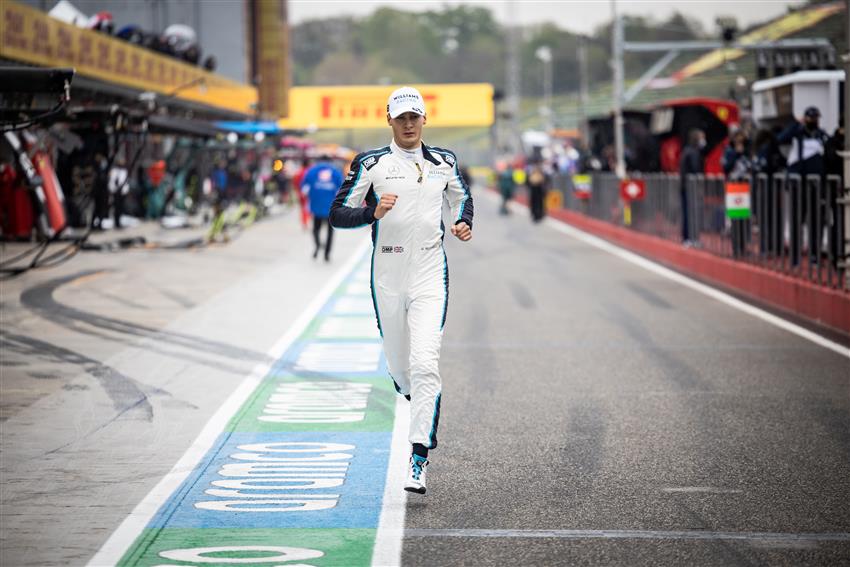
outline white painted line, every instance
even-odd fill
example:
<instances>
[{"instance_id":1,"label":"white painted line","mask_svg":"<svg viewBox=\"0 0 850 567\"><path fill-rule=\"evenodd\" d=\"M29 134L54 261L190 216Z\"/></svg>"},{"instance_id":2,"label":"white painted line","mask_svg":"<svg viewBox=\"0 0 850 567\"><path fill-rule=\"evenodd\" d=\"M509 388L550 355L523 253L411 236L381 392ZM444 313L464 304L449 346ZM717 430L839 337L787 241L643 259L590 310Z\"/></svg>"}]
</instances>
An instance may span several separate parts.
<instances>
[{"instance_id":1,"label":"white painted line","mask_svg":"<svg viewBox=\"0 0 850 567\"><path fill-rule=\"evenodd\" d=\"M848 358L850 358L850 349L800 326L747 303L719 290L688 277L632 252L628 251L601 238L592 235L562 221L548 217L545 221L546 226L595 247L610 253L647 270L704 294L725 304L776 326ZM525 209L522 204L512 202L511 207Z\"/></svg>"},{"instance_id":2,"label":"white painted line","mask_svg":"<svg viewBox=\"0 0 850 567\"><path fill-rule=\"evenodd\" d=\"M374 309L371 296L343 296L334 304L333 313L337 315L357 315L370 316L374 322Z\"/></svg>"},{"instance_id":3,"label":"white painted line","mask_svg":"<svg viewBox=\"0 0 850 567\"><path fill-rule=\"evenodd\" d=\"M372 243L366 239L349 260L333 275L286 332L267 353L271 361L257 365L250 374L239 385L210 419L192 444L168 474L157 484L120 525L89 562L89 567L115 566L162 506L193 471L211 448L232 417L249 398L273 365L285 352L290 345L303 331L361 259Z\"/></svg>"},{"instance_id":4,"label":"white painted line","mask_svg":"<svg viewBox=\"0 0 850 567\"><path fill-rule=\"evenodd\" d=\"M349 295L355 296L359 295L371 297L371 288L368 280L365 282L353 282L347 286L346 293Z\"/></svg>"},{"instance_id":5,"label":"white painted line","mask_svg":"<svg viewBox=\"0 0 850 567\"><path fill-rule=\"evenodd\" d=\"M401 562L402 540L404 536L407 492L402 489L406 478L406 469L410 453L410 447L407 437L409 426L410 413L409 402L401 396L396 396L395 417L385 488L371 565L375 567L397 567Z\"/></svg>"},{"instance_id":6,"label":"white painted line","mask_svg":"<svg viewBox=\"0 0 850 567\"><path fill-rule=\"evenodd\" d=\"M350 372L374 372L378 369L382 353L382 344L374 342L349 342L347 343L312 343L305 347L298 357L293 367L293 371L300 372L316 372L327 373Z\"/></svg>"},{"instance_id":7,"label":"white painted line","mask_svg":"<svg viewBox=\"0 0 850 567\"><path fill-rule=\"evenodd\" d=\"M371 338L376 340L380 339L374 314L372 316L342 317L338 317L330 316L325 319L316 332L316 337L322 339L354 339Z\"/></svg>"},{"instance_id":8,"label":"white painted line","mask_svg":"<svg viewBox=\"0 0 850 567\"><path fill-rule=\"evenodd\" d=\"M739 494L744 492L739 489L729 489L717 487L705 487L695 486L693 487L674 487L662 488L661 491L667 493L687 493L710 494Z\"/></svg>"},{"instance_id":9,"label":"white painted line","mask_svg":"<svg viewBox=\"0 0 850 567\"><path fill-rule=\"evenodd\" d=\"M774 543L784 543L797 544L805 542L850 541L850 533L789 533L767 532L740 532L693 530L665 531L657 530L599 530L577 529L552 530L468 529L412 529L405 532L406 537L435 537L444 538L449 537L472 538L542 538L565 539L639 539L662 540L706 540L710 541L725 540Z\"/></svg>"}]
</instances>

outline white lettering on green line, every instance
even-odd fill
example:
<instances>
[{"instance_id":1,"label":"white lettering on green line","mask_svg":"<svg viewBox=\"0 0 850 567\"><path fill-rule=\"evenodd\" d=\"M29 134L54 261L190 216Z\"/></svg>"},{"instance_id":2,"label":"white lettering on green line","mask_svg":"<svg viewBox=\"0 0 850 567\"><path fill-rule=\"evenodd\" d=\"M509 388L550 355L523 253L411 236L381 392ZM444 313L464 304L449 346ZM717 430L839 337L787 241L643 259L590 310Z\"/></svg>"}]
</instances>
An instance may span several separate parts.
<instances>
[{"instance_id":1,"label":"white lettering on green line","mask_svg":"<svg viewBox=\"0 0 850 567\"><path fill-rule=\"evenodd\" d=\"M325 556L322 551L304 548L273 546L258 546L230 546L191 548L161 551L159 555L166 559L184 562L226 564L242 564L275 563L309 560ZM308 567L303 564L299 566L290 563L290 567ZM267 555L260 556L256 553L266 553ZM210 558L208 554L218 554ZM243 553L242 558L237 554ZM227 558L221 555L228 554Z\"/></svg>"},{"instance_id":2,"label":"white lettering on green line","mask_svg":"<svg viewBox=\"0 0 850 567\"><path fill-rule=\"evenodd\" d=\"M367 383L328 381L320 382L298 382L281 384L270 397L259 420L267 422L284 423L347 423L363 421L366 415L365 411L367 407L372 385Z\"/></svg>"}]
</instances>

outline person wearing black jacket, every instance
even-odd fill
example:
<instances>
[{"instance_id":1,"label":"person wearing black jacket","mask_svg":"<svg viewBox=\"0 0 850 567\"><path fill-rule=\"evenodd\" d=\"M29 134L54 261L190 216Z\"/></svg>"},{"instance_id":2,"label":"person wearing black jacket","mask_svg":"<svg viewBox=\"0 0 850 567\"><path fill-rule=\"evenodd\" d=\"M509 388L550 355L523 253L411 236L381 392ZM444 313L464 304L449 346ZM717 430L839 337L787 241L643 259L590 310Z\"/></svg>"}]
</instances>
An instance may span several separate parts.
<instances>
[{"instance_id":1,"label":"person wearing black jacket","mask_svg":"<svg viewBox=\"0 0 850 567\"><path fill-rule=\"evenodd\" d=\"M530 209L533 222L538 224L545 216L545 195L550 183L551 177L544 169L541 161L535 161L530 166L526 175L526 184L529 191Z\"/></svg>"},{"instance_id":2,"label":"person wearing black jacket","mask_svg":"<svg viewBox=\"0 0 850 567\"><path fill-rule=\"evenodd\" d=\"M842 221L840 214L841 210L838 201L842 194L844 185L844 158L839 154L844 150L845 138L844 127L838 126L827 143L825 149L825 174L829 176L834 175L839 177L842 181L837 185L827 185L828 189L826 193L826 207L828 208L830 223L830 245L833 262L836 267L839 260L839 255L841 232L839 225ZM843 116L840 123L843 124Z\"/></svg>"},{"instance_id":3,"label":"person wearing black jacket","mask_svg":"<svg viewBox=\"0 0 850 567\"><path fill-rule=\"evenodd\" d=\"M755 157L753 163L753 174L767 174L767 180L765 184L756 186L764 193L756 197L755 201L758 206L764 208L756 211L759 220L761 247L762 254L776 254L781 248L782 236L779 228L782 224L782 200L779 193L775 191L773 176L782 171L785 166L785 158L780 151L777 141L777 131L763 129L758 131L755 137Z\"/></svg>"},{"instance_id":4,"label":"person wearing black jacket","mask_svg":"<svg viewBox=\"0 0 850 567\"><path fill-rule=\"evenodd\" d=\"M704 173L704 150L706 146L706 136L702 130L696 128L689 131L688 138L688 145L684 148L680 157L679 167L680 179L680 189L682 216L682 242L687 246L695 245L697 239L691 226L689 213L690 201L687 188L687 175Z\"/></svg>"},{"instance_id":5,"label":"person wearing black jacket","mask_svg":"<svg viewBox=\"0 0 850 567\"><path fill-rule=\"evenodd\" d=\"M839 126L825 145L825 173L828 175L837 175L843 177L843 170L844 160L839 153L844 150L845 136L844 128Z\"/></svg>"},{"instance_id":6,"label":"person wearing black jacket","mask_svg":"<svg viewBox=\"0 0 850 567\"><path fill-rule=\"evenodd\" d=\"M825 171L825 150L829 136L819 126L820 110L813 106L806 109L802 121L791 124L780 134L777 140L780 145L791 144L787 159L788 173L801 175L803 185L789 184L791 201L791 260L793 265L799 265L800 243L800 232L795 224L797 218L808 224L810 256L816 260L819 243L819 237L815 220L819 210L819 196L817 191L810 189L806 180L817 176L822 182ZM821 218L825 218L821 209ZM802 190L802 200L799 194Z\"/></svg>"}]
</instances>

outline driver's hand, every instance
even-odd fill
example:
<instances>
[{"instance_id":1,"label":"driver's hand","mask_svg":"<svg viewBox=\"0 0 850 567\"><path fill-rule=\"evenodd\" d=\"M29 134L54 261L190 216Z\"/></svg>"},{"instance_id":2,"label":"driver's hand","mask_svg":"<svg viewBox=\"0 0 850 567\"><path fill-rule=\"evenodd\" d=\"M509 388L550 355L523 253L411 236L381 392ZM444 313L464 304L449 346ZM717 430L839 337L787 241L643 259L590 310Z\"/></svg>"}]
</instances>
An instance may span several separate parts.
<instances>
[{"instance_id":1,"label":"driver's hand","mask_svg":"<svg viewBox=\"0 0 850 567\"><path fill-rule=\"evenodd\" d=\"M397 200L397 195L389 193L382 194L373 216L377 219L383 218L394 206Z\"/></svg>"},{"instance_id":2,"label":"driver's hand","mask_svg":"<svg viewBox=\"0 0 850 567\"><path fill-rule=\"evenodd\" d=\"M459 222L451 227L452 234L462 241L468 241L472 238L472 234L471 229L466 222Z\"/></svg>"}]
</instances>

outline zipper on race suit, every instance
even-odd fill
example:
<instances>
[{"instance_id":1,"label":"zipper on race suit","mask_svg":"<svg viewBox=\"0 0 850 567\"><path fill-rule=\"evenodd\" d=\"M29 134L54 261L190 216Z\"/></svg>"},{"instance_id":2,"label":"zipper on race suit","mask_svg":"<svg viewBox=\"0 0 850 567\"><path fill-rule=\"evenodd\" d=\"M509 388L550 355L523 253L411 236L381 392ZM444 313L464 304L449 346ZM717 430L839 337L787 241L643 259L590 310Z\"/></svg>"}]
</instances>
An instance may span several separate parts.
<instances>
[{"instance_id":1,"label":"zipper on race suit","mask_svg":"<svg viewBox=\"0 0 850 567\"><path fill-rule=\"evenodd\" d=\"M417 169L419 176L417 183L422 184L429 165L423 162L422 166L420 166L419 162L415 161L414 163ZM424 186L417 191L416 200L416 206L417 214L422 214L422 205ZM417 233L415 237L417 244L416 248L419 253L423 252L427 249L421 245L422 241L422 237L421 233L424 227L417 227Z\"/></svg>"}]
</instances>

